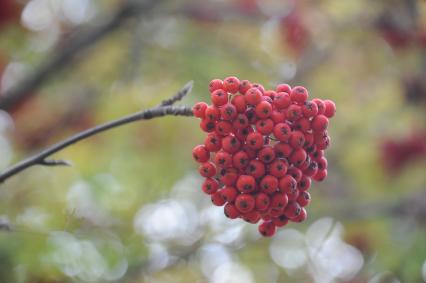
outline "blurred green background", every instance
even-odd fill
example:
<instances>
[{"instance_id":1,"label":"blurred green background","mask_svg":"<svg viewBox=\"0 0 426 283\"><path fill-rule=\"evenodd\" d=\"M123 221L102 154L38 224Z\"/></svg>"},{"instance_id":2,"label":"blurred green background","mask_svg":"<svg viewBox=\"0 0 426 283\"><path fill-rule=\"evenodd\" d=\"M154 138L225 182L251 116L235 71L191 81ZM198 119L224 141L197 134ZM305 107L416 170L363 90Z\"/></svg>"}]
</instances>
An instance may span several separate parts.
<instances>
[{"instance_id":1,"label":"blurred green background","mask_svg":"<svg viewBox=\"0 0 426 283\"><path fill-rule=\"evenodd\" d=\"M0 0L0 125L0 168L4 169L19 160L76 132L157 104L177 91L188 81L194 80L194 90L180 103L187 105L209 99L207 86L211 79L232 75L273 88L278 83L302 84L309 89L311 97L327 98L336 101L337 112L330 125L332 144L328 151L329 177L311 188L312 204L308 207L309 219L301 225L289 224L272 239L260 238L256 226L225 218L222 208L214 207L202 193L191 150L204 139L196 118L166 117L124 126L83 141L56 154L54 158L72 160L73 167L32 167L0 185L0 282L208 282L219 283L284 282L369 282L426 282L426 1L417 0L302 0L212 0L152 1L34 0L26 1ZM4 102L10 95L22 95L11 103Z\"/></svg>"}]
</instances>

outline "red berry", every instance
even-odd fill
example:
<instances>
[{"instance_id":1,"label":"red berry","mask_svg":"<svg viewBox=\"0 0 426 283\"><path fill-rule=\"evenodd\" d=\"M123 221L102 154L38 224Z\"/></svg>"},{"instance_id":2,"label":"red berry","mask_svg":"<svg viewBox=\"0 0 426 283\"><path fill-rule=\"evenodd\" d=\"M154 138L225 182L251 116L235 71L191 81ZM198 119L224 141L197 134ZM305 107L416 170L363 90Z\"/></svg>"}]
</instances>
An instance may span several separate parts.
<instances>
[{"instance_id":1,"label":"red berry","mask_svg":"<svg viewBox=\"0 0 426 283\"><path fill-rule=\"evenodd\" d=\"M246 169L246 173L254 177L255 178L261 178L265 173L265 167L263 163L257 160L253 160L251 161L250 161Z\"/></svg>"},{"instance_id":2,"label":"red berry","mask_svg":"<svg viewBox=\"0 0 426 283\"><path fill-rule=\"evenodd\" d=\"M288 198L286 194L278 193L276 193L272 196L271 201L271 208L283 211L288 203Z\"/></svg>"},{"instance_id":3,"label":"red berry","mask_svg":"<svg viewBox=\"0 0 426 283\"><path fill-rule=\"evenodd\" d=\"M288 218L291 219L296 217L301 214L301 209L300 205L296 202L294 201L290 201L287 205L284 211L284 215Z\"/></svg>"},{"instance_id":4,"label":"red berry","mask_svg":"<svg viewBox=\"0 0 426 283\"><path fill-rule=\"evenodd\" d=\"M234 95L231 102L235 107L238 113L245 113L247 107L245 99L246 98L242 95Z\"/></svg>"},{"instance_id":5,"label":"red berry","mask_svg":"<svg viewBox=\"0 0 426 283\"><path fill-rule=\"evenodd\" d=\"M255 211L251 211L249 212L242 215L241 214L241 218L247 222L252 224L256 224L261 218L259 212Z\"/></svg>"},{"instance_id":6,"label":"red berry","mask_svg":"<svg viewBox=\"0 0 426 283\"><path fill-rule=\"evenodd\" d=\"M312 175L312 179L319 182L324 180L327 176L327 169L321 169L323 170L318 170L318 171L313 177Z\"/></svg>"},{"instance_id":7,"label":"red berry","mask_svg":"<svg viewBox=\"0 0 426 283\"><path fill-rule=\"evenodd\" d=\"M259 192L255 197L255 209L259 211L264 211L268 209L270 205L270 200L269 196L265 193Z\"/></svg>"},{"instance_id":8,"label":"red berry","mask_svg":"<svg viewBox=\"0 0 426 283\"><path fill-rule=\"evenodd\" d=\"M205 112L208 106L208 104L204 102L199 102L195 104L192 109L194 116L200 118L204 118L205 116Z\"/></svg>"},{"instance_id":9,"label":"red berry","mask_svg":"<svg viewBox=\"0 0 426 283\"><path fill-rule=\"evenodd\" d=\"M251 211L254 209L255 205L255 200L253 196L249 194L241 194L236 197L235 204L236 208L242 213L246 213Z\"/></svg>"},{"instance_id":10,"label":"red berry","mask_svg":"<svg viewBox=\"0 0 426 283\"><path fill-rule=\"evenodd\" d=\"M202 119L200 123L200 128L205 132L210 132L214 131L216 123L216 122L208 120L209 119Z\"/></svg>"},{"instance_id":11,"label":"red berry","mask_svg":"<svg viewBox=\"0 0 426 283\"><path fill-rule=\"evenodd\" d=\"M287 109L287 116L288 120L292 121L296 121L297 120L303 116L302 111L302 110L301 106L295 104L291 104Z\"/></svg>"},{"instance_id":12,"label":"red berry","mask_svg":"<svg viewBox=\"0 0 426 283\"><path fill-rule=\"evenodd\" d=\"M271 134L274 128L274 122L270 119L264 119L256 122L256 129L259 133L263 135L267 135Z\"/></svg>"},{"instance_id":13,"label":"red berry","mask_svg":"<svg viewBox=\"0 0 426 283\"><path fill-rule=\"evenodd\" d=\"M325 108L324 115L329 118L333 117L335 115L336 107L334 102L330 100L324 100Z\"/></svg>"},{"instance_id":14,"label":"red berry","mask_svg":"<svg viewBox=\"0 0 426 283\"><path fill-rule=\"evenodd\" d=\"M322 170L327 169L328 165L327 159L323 156L321 156L321 157L317 159L318 169L318 170Z\"/></svg>"},{"instance_id":15,"label":"red berry","mask_svg":"<svg viewBox=\"0 0 426 283\"><path fill-rule=\"evenodd\" d=\"M214 92L214 91L219 89L223 89L223 84L222 80L218 79L213 79L209 84L209 89L210 93Z\"/></svg>"},{"instance_id":16,"label":"red berry","mask_svg":"<svg viewBox=\"0 0 426 283\"><path fill-rule=\"evenodd\" d=\"M215 165L211 162L207 162L202 164L201 164L199 168L199 172L201 176L206 177L212 177L216 175L216 169Z\"/></svg>"},{"instance_id":17,"label":"red berry","mask_svg":"<svg viewBox=\"0 0 426 283\"><path fill-rule=\"evenodd\" d=\"M291 129L289 125L285 123L278 123L280 124L276 124L273 130L273 133L276 139L280 140L278 141L286 142L288 141L291 135Z\"/></svg>"},{"instance_id":18,"label":"red berry","mask_svg":"<svg viewBox=\"0 0 426 283\"><path fill-rule=\"evenodd\" d=\"M256 105L261 102L262 98L262 93L258 88L254 87L251 88L246 91L245 95L245 99L247 104L252 105Z\"/></svg>"},{"instance_id":19,"label":"red berry","mask_svg":"<svg viewBox=\"0 0 426 283\"><path fill-rule=\"evenodd\" d=\"M290 85L286 84L279 84L278 86L277 84L276 91L277 92L284 92L289 94L291 92L291 88Z\"/></svg>"},{"instance_id":20,"label":"red berry","mask_svg":"<svg viewBox=\"0 0 426 283\"><path fill-rule=\"evenodd\" d=\"M293 131L290 136L289 143L294 149L298 149L303 147L305 142L305 136L302 132L298 131Z\"/></svg>"},{"instance_id":21,"label":"red berry","mask_svg":"<svg viewBox=\"0 0 426 283\"><path fill-rule=\"evenodd\" d=\"M282 160L278 159L275 160L275 161L271 163L269 168L270 174L278 178L280 178L284 176L286 174L288 165Z\"/></svg>"},{"instance_id":22,"label":"red berry","mask_svg":"<svg viewBox=\"0 0 426 283\"><path fill-rule=\"evenodd\" d=\"M227 168L232 166L232 155L229 153L222 150L218 151L220 152L217 152L214 158L214 161L217 165L218 166L222 168Z\"/></svg>"},{"instance_id":23,"label":"red berry","mask_svg":"<svg viewBox=\"0 0 426 283\"><path fill-rule=\"evenodd\" d=\"M244 129L248 127L249 123L247 116L244 114L238 114L233 123L234 124L232 124L235 129Z\"/></svg>"},{"instance_id":24,"label":"red berry","mask_svg":"<svg viewBox=\"0 0 426 283\"><path fill-rule=\"evenodd\" d=\"M238 194L238 192L236 188L235 187L227 186L220 190L220 193L223 199L227 202L234 202L235 199Z\"/></svg>"},{"instance_id":25,"label":"red berry","mask_svg":"<svg viewBox=\"0 0 426 283\"><path fill-rule=\"evenodd\" d=\"M264 142L262 134L255 132L251 132L253 133L248 134L246 141L247 146L252 149L257 150L263 147L263 144Z\"/></svg>"},{"instance_id":26,"label":"red berry","mask_svg":"<svg viewBox=\"0 0 426 283\"><path fill-rule=\"evenodd\" d=\"M238 190L243 193L248 193L253 192L256 188L256 182L253 176L249 175L240 175L238 178L237 182L237 186L236 184Z\"/></svg>"},{"instance_id":27,"label":"red berry","mask_svg":"<svg viewBox=\"0 0 426 283\"><path fill-rule=\"evenodd\" d=\"M297 182L293 177L289 175L286 175L280 179L279 182L279 188L280 192L287 194L291 193L297 190Z\"/></svg>"},{"instance_id":28,"label":"red berry","mask_svg":"<svg viewBox=\"0 0 426 283\"><path fill-rule=\"evenodd\" d=\"M221 148L221 137L218 135L214 133L209 133L206 138L204 142L204 144L207 150L211 152L216 152L220 150Z\"/></svg>"},{"instance_id":29,"label":"red berry","mask_svg":"<svg viewBox=\"0 0 426 283\"><path fill-rule=\"evenodd\" d=\"M307 176L303 175L301 179L298 183L297 188L298 186L299 191L305 191L309 189L311 185L311 178Z\"/></svg>"},{"instance_id":30,"label":"red berry","mask_svg":"<svg viewBox=\"0 0 426 283\"><path fill-rule=\"evenodd\" d=\"M193 157L196 162L202 163L207 162L210 158L210 154L206 147L203 145L198 145L193 149L192 153Z\"/></svg>"},{"instance_id":31,"label":"red berry","mask_svg":"<svg viewBox=\"0 0 426 283\"><path fill-rule=\"evenodd\" d=\"M294 122L294 129L297 130L301 131L305 133L307 133L311 128L311 121L307 118L303 117L298 120Z\"/></svg>"},{"instance_id":32,"label":"red berry","mask_svg":"<svg viewBox=\"0 0 426 283\"><path fill-rule=\"evenodd\" d=\"M264 86L258 83L253 83L252 86L253 88L257 88L261 93L263 95L265 91L265 88L263 87Z\"/></svg>"},{"instance_id":33,"label":"red berry","mask_svg":"<svg viewBox=\"0 0 426 283\"><path fill-rule=\"evenodd\" d=\"M297 167L305 161L307 157L306 151L302 148L298 148L300 149L296 149L292 154L289 159L289 162L293 164L293 165Z\"/></svg>"},{"instance_id":34,"label":"red berry","mask_svg":"<svg viewBox=\"0 0 426 283\"><path fill-rule=\"evenodd\" d=\"M301 207L304 207L310 204L311 198L310 193L306 191L301 191L297 199L297 201Z\"/></svg>"},{"instance_id":35,"label":"red berry","mask_svg":"<svg viewBox=\"0 0 426 283\"><path fill-rule=\"evenodd\" d=\"M236 182L239 175L236 169L234 168L225 168L227 169L222 169L220 172L220 176L219 178L221 183L222 183L227 186L233 186Z\"/></svg>"},{"instance_id":36,"label":"red berry","mask_svg":"<svg viewBox=\"0 0 426 283\"><path fill-rule=\"evenodd\" d=\"M288 219L285 215L281 215L277 217L275 217L272 219L273 223L277 226L275 227L283 227L288 224Z\"/></svg>"},{"instance_id":37,"label":"red berry","mask_svg":"<svg viewBox=\"0 0 426 283\"><path fill-rule=\"evenodd\" d=\"M228 94L225 90L219 89L217 89L211 93L211 100L213 104L217 107L219 107L225 105L228 101Z\"/></svg>"},{"instance_id":38,"label":"red berry","mask_svg":"<svg viewBox=\"0 0 426 283\"><path fill-rule=\"evenodd\" d=\"M323 100L319 99L312 99L312 103L313 101L316 105L317 104L318 111L318 115L323 114L324 114L325 110L325 102L324 104Z\"/></svg>"},{"instance_id":39,"label":"red berry","mask_svg":"<svg viewBox=\"0 0 426 283\"><path fill-rule=\"evenodd\" d=\"M204 193L208 194L212 194L216 192L217 191L219 187L219 183L215 179L211 178L206 178L202 185L202 189Z\"/></svg>"},{"instance_id":40,"label":"red berry","mask_svg":"<svg viewBox=\"0 0 426 283\"><path fill-rule=\"evenodd\" d=\"M307 213L305 209L305 208L302 207L300 212L299 215L292 219L291 220L291 221L300 223L301 222L305 221L307 218Z\"/></svg>"},{"instance_id":41,"label":"red berry","mask_svg":"<svg viewBox=\"0 0 426 283\"><path fill-rule=\"evenodd\" d=\"M249 160L250 162L248 154L244 151L240 151L236 153L235 153L233 157L233 166L238 169L242 169L246 167L247 167Z\"/></svg>"},{"instance_id":42,"label":"red berry","mask_svg":"<svg viewBox=\"0 0 426 283\"><path fill-rule=\"evenodd\" d=\"M275 176L269 175L265 175L260 182L260 188L264 193L271 194L277 191L278 185L278 180Z\"/></svg>"},{"instance_id":43,"label":"red berry","mask_svg":"<svg viewBox=\"0 0 426 283\"><path fill-rule=\"evenodd\" d=\"M290 94L291 100L301 105L306 101L308 97L308 93L307 89L301 86L297 86L292 89Z\"/></svg>"},{"instance_id":44,"label":"red berry","mask_svg":"<svg viewBox=\"0 0 426 283\"><path fill-rule=\"evenodd\" d=\"M205 119L211 121L215 121L219 120L220 116L220 112L219 108L216 107L212 105L210 106L208 106L205 111Z\"/></svg>"},{"instance_id":45,"label":"red berry","mask_svg":"<svg viewBox=\"0 0 426 283\"><path fill-rule=\"evenodd\" d=\"M252 86L251 82L247 80L243 80L240 82L240 86L239 91L241 94L245 94Z\"/></svg>"},{"instance_id":46,"label":"red berry","mask_svg":"<svg viewBox=\"0 0 426 283\"><path fill-rule=\"evenodd\" d=\"M291 167L289 168L288 169L287 174L293 177L296 181L297 182L299 182L302 176L302 171L299 169L295 167Z\"/></svg>"},{"instance_id":47,"label":"red berry","mask_svg":"<svg viewBox=\"0 0 426 283\"><path fill-rule=\"evenodd\" d=\"M318 106L315 102L309 101L306 101L302 107L302 111L304 116L308 118L313 117L318 114Z\"/></svg>"},{"instance_id":48,"label":"red berry","mask_svg":"<svg viewBox=\"0 0 426 283\"><path fill-rule=\"evenodd\" d=\"M224 212L225 216L231 219L235 219L239 217L240 216L240 212L236 209L235 205L228 203L227 203L224 208Z\"/></svg>"},{"instance_id":49,"label":"red berry","mask_svg":"<svg viewBox=\"0 0 426 283\"><path fill-rule=\"evenodd\" d=\"M269 102L265 101L262 101L256 105L255 110L257 117L261 119L265 119L269 117L271 115L272 111L272 106Z\"/></svg>"},{"instance_id":50,"label":"red berry","mask_svg":"<svg viewBox=\"0 0 426 283\"><path fill-rule=\"evenodd\" d=\"M225 201L220 194L220 192L218 191L214 193L211 196L211 200L214 205L218 206L222 206L226 203Z\"/></svg>"},{"instance_id":51,"label":"red berry","mask_svg":"<svg viewBox=\"0 0 426 283\"><path fill-rule=\"evenodd\" d=\"M314 117L311 124L313 130L317 132L322 132L326 130L329 122L327 117L323 115L318 115Z\"/></svg>"},{"instance_id":52,"label":"red berry","mask_svg":"<svg viewBox=\"0 0 426 283\"><path fill-rule=\"evenodd\" d=\"M260 234L266 237L271 237L275 234L276 230L276 228L275 224L271 221L265 221L259 225L258 229Z\"/></svg>"},{"instance_id":53,"label":"red berry","mask_svg":"<svg viewBox=\"0 0 426 283\"><path fill-rule=\"evenodd\" d=\"M223 86L226 91L233 94L237 92L239 92L238 91L240 87L240 81L237 77L233 76L232 76L225 78L223 81Z\"/></svg>"},{"instance_id":54,"label":"red berry","mask_svg":"<svg viewBox=\"0 0 426 283\"><path fill-rule=\"evenodd\" d=\"M270 118L272 119L275 124L282 123L285 121L286 115L285 113L278 110L273 110Z\"/></svg>"},{"instance_id":55,"label":"red berry","mask_svg":"<svg viewBox=\"0 0 426 283\"><path fill-rule=\"evenodd\" d=\"M265 163L271 163L275 158L275 150L270 146L265 146L258 152L258 156L259 160Z\"/></svg>"},{"instance_id":56,"label":"red berry","mask_svg":"<svg viewBox=\"0 0 426 283\"><path fill-rule=\"evenodd\" d=\"M222 136L226 136L233 132L233 126L230 122L226 121L219 121L215 126L215 130L218 134Z\"/></svg>"},{"instance_id":57,"label":"red berry","mask_svg":"<svg viewBox=\"0 0 426 283\"><path fill-rule=\"evenodd\" d=\"M237 111L236 107L232 104L231 103L227 103L227 104L220 108L221 114L221 118L224 120L234 120L237 115Z\"/></svg>"},{"instance_id":58,"label":"red berry","mask_svg":"<svg viewBox=\"0 0 426 283\"><path fill-rule=\"evenodd\" d=\"M279 142L274 145L274 149L277 157L280 158L288 158L291 154L293 152L293 148L288 144L287 143Z\"/></svg>"},{"instance_id":59,"label":"red berry","mask_svg":"<svg viewBox=\"0 0 426 283\"><path fill-rule=\"evenodd\" d=\"M311 177L317 173L318 169L318 163L315 161L313 161L311 160L308 167L304 170L303 169L303 174L309 177Z\"/></svg>"},{"instance_id":60,"label":"red berry","mask_svg":"<svg viewBox=\"0 0 426 283\"><path fill-rule=\"evenodd\" d=\"M234 136L227 136L222 139L222 149L229 153L234 153L238 151L240 149L241 145L240 141Z\"/></svg>"}]
</instances>

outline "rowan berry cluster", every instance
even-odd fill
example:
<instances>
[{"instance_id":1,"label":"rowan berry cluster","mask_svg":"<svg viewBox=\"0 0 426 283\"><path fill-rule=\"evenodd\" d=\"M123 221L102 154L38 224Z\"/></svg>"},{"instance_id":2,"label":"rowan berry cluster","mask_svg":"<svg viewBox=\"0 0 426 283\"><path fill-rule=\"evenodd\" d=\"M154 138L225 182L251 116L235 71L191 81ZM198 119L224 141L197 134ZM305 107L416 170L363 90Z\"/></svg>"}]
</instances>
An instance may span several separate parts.
<instances>
[{"instance_id":1,"label":"rowan berry cluster","mask_svg":"<svg viewBox=\"0 0 426 283\"><path fill-rule=\"evenodd\" d=\"M279 84L275 90L265 90L262 85L231 76L223 80L217 79L212 80L209 85L212 105L202 102L196 103L193 108L193 115L201 119L200 128L208 134L203 144L193 148L193 158L200 164L199 172L205 179L202 186L202 191L211 196L213 204L224 207L224 214L231 219L240 218L254 224L260 221L259 232L264 236L274 236L277 227L284 227L289 221L302 223L307 217L306 206L312 201L308 190L311 185L311 180L322 181L327 175L327 160L324 155L324 150L330 145L330 138L327 131L329 120L335 113L335 105L332 101L316 99L308 101L308 91L302 86L291 87L286 84Z\"/></svg>"}]
</instances>

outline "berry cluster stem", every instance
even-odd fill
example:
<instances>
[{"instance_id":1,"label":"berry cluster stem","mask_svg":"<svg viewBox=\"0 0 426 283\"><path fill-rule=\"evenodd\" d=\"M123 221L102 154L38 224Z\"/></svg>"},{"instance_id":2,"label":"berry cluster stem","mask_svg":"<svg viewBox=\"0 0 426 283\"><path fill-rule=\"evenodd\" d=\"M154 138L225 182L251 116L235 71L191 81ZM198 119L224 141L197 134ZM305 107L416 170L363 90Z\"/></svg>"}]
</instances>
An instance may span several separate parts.
<instances>
[{"instance_id":1,"label":"berry cluster stem","mask_svg":"<svg viewBox=\"0 0 426 283\"><path fill-rule=\"evenodd\" d=\"M173 106L174 103L180 100L192 90L193 81L186 84L181 90L169 99L165 100L160 104L158 106L134 113L112 121L107 122L78 133L59 142L32 156L19 162L3 171L0 175L0 183L28 168L37 165L49 166L66 165L70 165L69 161L46 159L51 155L80 141L100 133L123 125L142 120L146 120L166 116L193 116L191 108L186 106Z\"/></svg>"}]
</instances>

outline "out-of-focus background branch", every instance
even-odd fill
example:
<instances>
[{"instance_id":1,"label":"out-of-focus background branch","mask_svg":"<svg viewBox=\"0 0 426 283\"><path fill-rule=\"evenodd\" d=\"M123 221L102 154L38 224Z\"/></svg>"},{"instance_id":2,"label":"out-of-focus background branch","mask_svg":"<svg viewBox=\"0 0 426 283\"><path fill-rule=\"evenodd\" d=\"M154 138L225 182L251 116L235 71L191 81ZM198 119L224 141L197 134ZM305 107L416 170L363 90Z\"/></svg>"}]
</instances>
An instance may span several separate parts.
<instances>
[{"instance_id":1,"label":"out-of-focus background branch","mask_svg":"<svg viewBox=\"0 0 426 283\"><path fill-rule=\"evenodd\" d=\"M196 119L159 119L96 136L56 154L55 160L73 160L73 167L61 169L39 166L23 172L2 185L0 191L0 282L245 282L342 282L361 283L426 281L425 209L426 205L426 67L426 3L421 0L340 1L322 0L141 1L133 0L0 0L0 109L0 170L73 134L123 115L158 105L189 80L194 80L194 94L186 98L189 103L208 99L207 85L211 79L234 75L271 87L280 82L305 85L313 97L334 99L338 111L330 126L329 178L311 188L312 201L307 222L282 229L274 239L260 239L255 226L227 219L200 191L200 180L190 153L193 146L204 141Z\"/></svg>"}]
</instances>

